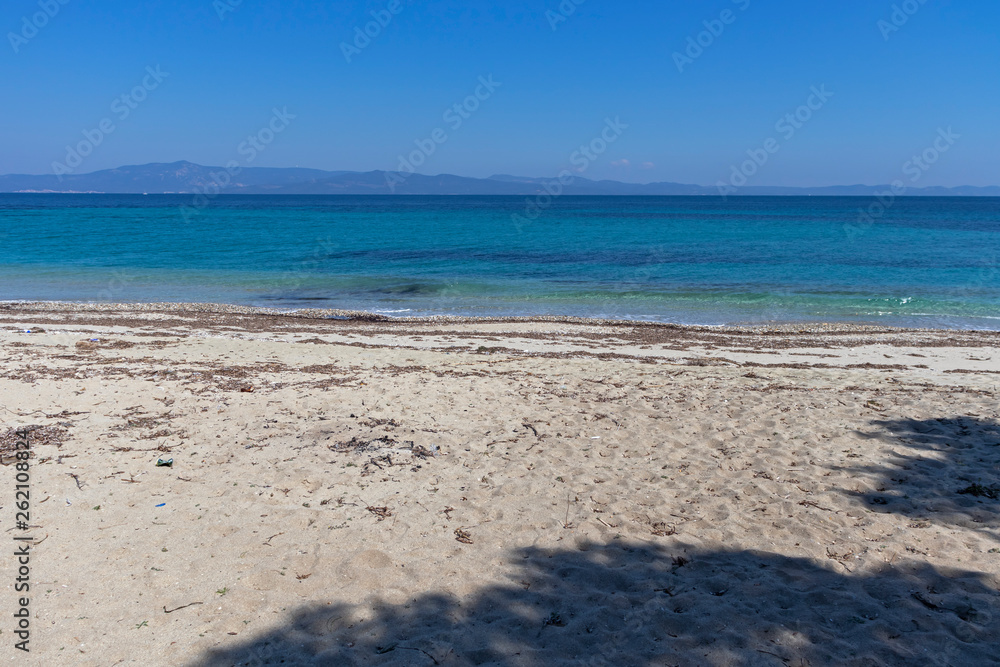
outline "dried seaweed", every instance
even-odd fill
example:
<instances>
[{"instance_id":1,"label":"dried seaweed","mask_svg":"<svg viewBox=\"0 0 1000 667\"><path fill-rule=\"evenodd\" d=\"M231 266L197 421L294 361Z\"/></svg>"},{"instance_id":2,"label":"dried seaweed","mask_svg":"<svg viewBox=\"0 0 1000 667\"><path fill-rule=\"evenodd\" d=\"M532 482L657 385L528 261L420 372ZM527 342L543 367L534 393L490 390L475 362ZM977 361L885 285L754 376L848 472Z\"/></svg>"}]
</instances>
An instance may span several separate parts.
<instances>
[{"instance_id":1,"label":"dried seaweed","mask_svg":"<svg viewBox=\"0 0 1000 667\"><path fill-rule=\"evenodd\" d=\"M388 507L380 507L368 506L366 509L376 517L378 522L384 521L385 519L393 516L393 514Z\"/></svg>"},{"instance_id":2,"label":"dried seaweed","mask_svg":"<svg viewBox=\"0 0 1000 667\"><path fill-rule=\"evenodd\" d=\"M29 442L32 448L40 446L54 445L60 447L67 438L68 429L62 426L51 426L31 425L20 428L10 428L0 434L0 464L7 465L15 461L14 454L21 439L18 433L27 431Z\"/></svg>"}]
</instances>

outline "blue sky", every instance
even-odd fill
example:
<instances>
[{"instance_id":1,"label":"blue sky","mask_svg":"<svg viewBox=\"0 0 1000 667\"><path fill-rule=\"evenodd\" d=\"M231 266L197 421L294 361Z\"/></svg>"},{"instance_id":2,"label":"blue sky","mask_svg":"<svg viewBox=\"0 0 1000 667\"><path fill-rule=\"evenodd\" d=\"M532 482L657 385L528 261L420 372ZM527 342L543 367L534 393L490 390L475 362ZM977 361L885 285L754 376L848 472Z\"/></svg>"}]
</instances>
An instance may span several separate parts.
<instances>
[{"instance_id":1,"label":"blue sky","mask_svg":"<svg viewBox=\"0 0 1000 667\"><path fill-rule=\"evenodd\" d=\"M608 117L629 125L581 175L590 178L716 184L772 138L779 147L749 181L754 185L816 185L891 182L911 158L932 147L941 127L961 136L926 172L919 185L1000 185L1000 36L1000 4L993 0L837 0L585 1L509 0L503 2L414 0L351 2L236 0L148 0L134 5L96 0L8 0L0 11L0 88L5 102L0 107L0 173L47 173L105 120L114 126L75 171L79 173L128 164L185 160L212 165L245 160L237 147L268 125L275 108L296 116L253 159L252 166L298 166L337 170L396 169L402 156L441 127L445 136L418 171L430 174L552 176L570 165L570 155L599 136ZM444 111L475 94L481 76L501 84L491 93L482 88L457 129L444 119ZM384 9L377 35L345 57L342 46ZM795 110L808 119L789 138L775 123ZM145 81L147 88L124 119L121 98ZM813 86L833 93L824 103L810 97ZM676 57L700 37L703 47L692 47L679 69ZM158 83L147 75L147 66L168 74Z\"/></svg>"}]
</instances>

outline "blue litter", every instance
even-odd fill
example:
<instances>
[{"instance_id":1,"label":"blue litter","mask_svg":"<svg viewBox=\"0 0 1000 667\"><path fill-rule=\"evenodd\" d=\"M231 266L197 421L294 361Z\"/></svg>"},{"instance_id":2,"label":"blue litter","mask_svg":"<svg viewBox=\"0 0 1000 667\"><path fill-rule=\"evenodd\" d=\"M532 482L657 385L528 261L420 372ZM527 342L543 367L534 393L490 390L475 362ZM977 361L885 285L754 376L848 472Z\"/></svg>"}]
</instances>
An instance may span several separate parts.
<instances>
[{"instance_id":1,"label":"blue litter","mask_svg":"<svg viewBox=\"0 0 1000 667\"><path fill-rule=\"evenodd\" d=\"M166 505L166 503L162 503L155 506L156 508L162 507Z\"/></svg>"}]
</instances>

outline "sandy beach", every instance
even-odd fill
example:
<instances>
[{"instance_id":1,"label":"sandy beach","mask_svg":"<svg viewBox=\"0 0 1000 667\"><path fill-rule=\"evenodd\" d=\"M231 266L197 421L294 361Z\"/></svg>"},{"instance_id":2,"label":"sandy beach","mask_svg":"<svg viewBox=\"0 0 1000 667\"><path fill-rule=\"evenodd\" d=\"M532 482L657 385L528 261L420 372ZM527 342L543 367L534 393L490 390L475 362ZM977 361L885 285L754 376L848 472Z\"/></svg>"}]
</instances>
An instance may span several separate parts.
<instances>
[{"instance_id":1,"label":"sandy beach","mask_svg":"<svg viewBox=\"0 0 1000 667\"><path fill-rule=\"evenodd\" d=\"M0 627L5 661L41 665L510 665L1000 665L1000 333L817 325L729 329L573 320L401 320L304 311L291 315L212 306L7 304L0 306L0 437L4 536L31 535L31 654L14 651L11 617ZM30 429L31 521L27 532L15 530L15 431ZM15 608L16 560L0 558L6 611Z\"/></svg>"}]
</instances>

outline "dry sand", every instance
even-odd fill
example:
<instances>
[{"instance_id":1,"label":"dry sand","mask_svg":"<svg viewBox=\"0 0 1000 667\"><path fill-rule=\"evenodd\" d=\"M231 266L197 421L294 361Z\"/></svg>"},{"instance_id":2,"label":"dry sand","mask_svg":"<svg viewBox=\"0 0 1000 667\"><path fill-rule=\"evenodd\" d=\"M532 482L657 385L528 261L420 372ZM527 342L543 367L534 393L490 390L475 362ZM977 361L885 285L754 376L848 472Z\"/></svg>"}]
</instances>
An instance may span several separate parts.
<instances>
[{"instance_id":1,"label":"dry sand","mask_svg":"<svg viewBox=\"0 0 1000 667\"><path fill-rule=\"evenodd\" d=\"M31 657L13 651L14 557L0 558L4 597L0 656L36 665L1000 665L1000 407L1000 334L817 327L746 331L572 321L351 321L255 314L242 309L9 305L0 308L0 445L4 449L0 503L5 526L14 526L13 428L33 427ZM18 531L5 527L8 553Z\"/></svg>"}]
</instances>

